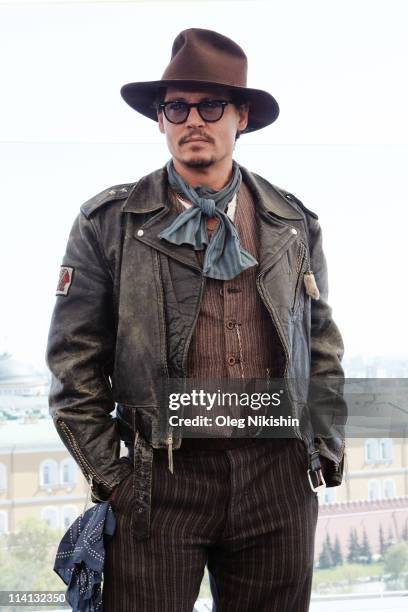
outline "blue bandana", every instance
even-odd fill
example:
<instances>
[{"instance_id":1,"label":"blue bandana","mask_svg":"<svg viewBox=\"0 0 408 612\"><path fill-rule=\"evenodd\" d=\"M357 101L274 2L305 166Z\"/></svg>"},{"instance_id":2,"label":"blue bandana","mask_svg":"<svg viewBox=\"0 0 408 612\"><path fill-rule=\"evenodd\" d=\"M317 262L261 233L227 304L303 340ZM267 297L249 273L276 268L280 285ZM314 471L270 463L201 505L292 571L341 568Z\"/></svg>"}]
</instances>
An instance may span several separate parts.
<instances>
[{"instance_id":1,"label":"blue bandana","mask_svg":"<svg viewBox=\"0 0 408 612\"><path fill-rule=\"evenodd\" d=\"M79 516L69 528L59 544L54 566L54 570L61 578L67 586L66 598L74 612L100 612L102 608L102 593L101 589L102 575L105 557L104 535L112 536L115 530L116 522L110 502L103 502L95 505Z\"/></svg>"},{"instance_id":2,"label":"blue bandana","mask_svg":"<svg viewBox=\"0 0 408 612\"><path fill-rule=\"evenodd\" d=\"M221 280L231 280L244 270L258 264L257 260L248 252L241 247L236 228L225 212L228 204L239 190L242 180L241 172L237 163L233 161L233 169L231 181L223 189L216 191L206 187L199 186L195 188L189 186L175 170L171 159L167 165L168 178L170 186L174 191L187 199L193 205L188 209L180 214L171 225L160 232L159 237L177 245L189 244L196 250L202 250L206 247L203 265L203 276ZM220 221L209 242L207 232L206 217L216 218Z\"/></svg>"}]
</instances>

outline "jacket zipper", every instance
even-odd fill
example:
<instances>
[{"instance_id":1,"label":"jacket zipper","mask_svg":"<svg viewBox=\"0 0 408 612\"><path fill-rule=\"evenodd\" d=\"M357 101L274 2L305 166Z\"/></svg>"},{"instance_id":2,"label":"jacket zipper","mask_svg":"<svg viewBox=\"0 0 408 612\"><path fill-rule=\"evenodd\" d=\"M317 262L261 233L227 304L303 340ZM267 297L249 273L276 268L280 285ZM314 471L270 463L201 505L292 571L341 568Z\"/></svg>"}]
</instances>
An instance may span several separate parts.
<instances>
[{"instance_id":1,"label":"jacket zipper","mask_svg":"<svg viewBox=\"0 0 408 612\"><path fill-rule=\"evenodd\" d=\"M91 484L91 481L89 477L94 477L96 481L97 481L109 488L113 485L109 483L96 472L88 462L82 453L71 431L67 425L60 419L58 419L57 424L65 434L66 440L70 442L70 448L72 448L74 454L77 458L79 464L82 466L84 474L89 484Z\"/></svg>"},{"instance_id":2,"label":"jacket zipper","mask_svg":"<svg viewBox=\"0 0 408 612\"><path fill-rule=\"evenodd\" d=\"M303 284L303 269L306 258L306 250L307 252L306 245L301 241L299 244L296 269L297 278L292 305L292 313L294 313L298 299L299 291Z\"/></svg>"},{"instance_id":3,"label":"jacket zipper","mask_svg":"<svg viewBox=\"0 0 408 612\"><path fill-rule=\"evenodd\" d=\"M173 458L172 453L173 441L172 428L168 423L168 431L166 439L166 443L168 450L168 467L171 473L173 473ZM162 277L161 270L160 259L158 254L156 252L156 262L158 274L160 283L158 283L159 299L159 303L160 311L163 312L164 306L164 301ZM161 331L164 338L163 343L166 348L166 327L165 320L162 316L160 322L161 327ZM164 372L168 379L169 375L166 350L164 347L163 363Z\"/></svg>"},{"instance_id":4,"label":"jacket zipper","mask_svg":"<svg viewBox=\"0 0 408 612\"><path fill-rule=\"evenodd\" d=\"M279 327L276 322L275 317L274 309L272 305L269 301L263 288L261 280L273 265L273 264L258 274L256 281L258 291L271 317L272 321L280 339L283 349L284 349L286 361L284 375L286 389L287 389L292 410L292 415L296 417L291 396L289 390L287 379L287 368L289 361L289 356L284 339ZM310 450L306 441L301 434L299 426L293 424L293 428L296 435L303 443L309 456L309 465L311 465L312 457L316 450L310 451ZM301 258L301 269L302 269L306 252L304 252ZM339 463L335 462L335 470L338 471L339 467ZM296 297L296 293L299 283L299 278L298 281L295 292L295 299Z\"/></svg>"},{"instance_id":5,"label":"jacket zipper","mask_svg":"<svg viewBox=\"0 0 408 612\"><path fill-rule=\"evenodd\" d=\"M164 305L165 301L163 291L162 273L161 268L159 254L155 253L156 262L159 279L160 283L157 283L158 293L159 310L162 315L164 311ZM166 333L166 322L164 316L160 316L160 321L161 331L163 339L163 364L164 372L168 378L168 367L166 349L167 342Z\"/></svg>"},{"instance_id":6,"label":"jacket zipper","mask_svg":"<svg viewBox=\"0 0 408 612\"><path fill-rule=\"evenodd\" d=\"M274 312L273 307L268 300L261 283L261 279L272 266L269 266L258 275L257 280L257 286L262 299L269 312L273 323L278 334L285 352L286 362L284 376L287 390L288 390L287 377L287 366L289 359L288 352L281 332L274 318ZM292 312L294 311L300 287L302 286L303 281L303 277L302 273L307 251L306 245L300 241L299 246L296 270L298 274L292 306ZM310 452L307 444L301 434L300 429L296 424L293 428L298 438L301 439L305 446L311 460L313 453L317 451ZM339 470L340 461L333 461L335 471ZM289 397L292 408L292 414L296 417L294 413L292 400L289 392Z\"/></svg>"},{"instance_id":7,"label":"jacket zipper","mask_svg":"<svg viewBox=\"0 0 408 612\"><path fill-rule=\"evenodd\" d=\"M167 438L168 454L168 467L169 471L173 474L173 454L172 456L173 450L173 438L172 433L170 428Z\"/></svg>"},{"instance_id":8,"label":"jacket zipper","mask_svg":"<svg viewBox=\"0 0 408 612\"><path fill-rule=\"evenodd\" d=\"M304 283L304 265L306 261L306 271L310 271L310 258L307 257L307 248L304 242L300 240L299 244L296 268L297 275L297 280L295 288L294 297L292 305L292 313L296 312L295 311L297 302L298 302L299 292L301 288ZM340 462L330 457L330 459L334 464L334 471L338 472L339 468ZM315 444L315 451L319 456L320 454ZM312 457L314 453L312 452L310 455L310 462L312 461ZM343 444L344 447L344 441Z\"/></svg>"},{"instance_id":9,"label":"jacket zipper","mask_svg":"<svg viewBox=\"0 0 408 612\"><path fill-rule=\"evenodd\" d=\"M186 377L186 363L188 351L192 336L196 325L200 310L205 284L205 277L202 277L202 282L200 290L199 301L199 305L196 311L192 326L188 337L186 343L184 350L182 362L182 369L184 377ZM173 473L174 466L173 461L173 439L172 428L170 425L166 441L168 452L168 468L171 473Z\"/></svg>"},{"instance_id":10,"label":"jacket zipper","mask_svg":"<svg viewBox=\"0 0 408 612\"><path fill-rule=\"evenodd\" d=\"M272 321L280 339L283 348L285 353L285 361L286 359L284 374L285 384L287 389L292 410L292 415L295 416L292 401L289 390L289 387L287 383L287 369L289 361L289 354L286 345L285 341L279 327L276 322L274 310L272 305L269 301L267 297L261 282L261 279L272 266L270 266L257 275L256 284L260 295L271 317ZM305 443L303 438L297 425L293 425L296 436L300 439Z\"/></svg>"},{"instance_id":11,"label":"jacket zipper","mask_svg":"<svg viewBox=\"0 0 408 612\"><path fill-rule=\"evenodd\" d=\"M191 329L185 345L182 362L182 369L184 377L187 375L186 370L186 364L188 352L189 347L191 340L198 318L201 307L202 299L206 282L206 277L202 276L202 282L199 297L199 303L195 315Z\"/></svg>"}]
</instances>

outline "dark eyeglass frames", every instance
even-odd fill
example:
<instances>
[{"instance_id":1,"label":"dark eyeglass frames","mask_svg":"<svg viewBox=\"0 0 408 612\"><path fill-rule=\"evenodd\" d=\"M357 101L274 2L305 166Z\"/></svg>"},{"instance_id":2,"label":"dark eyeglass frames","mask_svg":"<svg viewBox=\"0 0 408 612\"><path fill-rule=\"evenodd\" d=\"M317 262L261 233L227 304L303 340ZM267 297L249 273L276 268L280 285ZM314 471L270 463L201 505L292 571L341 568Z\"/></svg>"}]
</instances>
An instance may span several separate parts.
<instances>
[{"instance_id":1,"label":"dark eyeglass frames","mask_svg":"<svg viewBox=\"0 0 408 612\"><path fill-rule=\"evenodd\" d=\"M158 104L157 108L162 111L169 122L176 124L184 123L187 119L190 113L192 106L196 108L201 118L206 122L215 122L220 120L224 113L225 106L226 106L232 102L221 100L203 100L197 103L188 103L184 101L169 101Z\"/></svg>"}]
</instances>

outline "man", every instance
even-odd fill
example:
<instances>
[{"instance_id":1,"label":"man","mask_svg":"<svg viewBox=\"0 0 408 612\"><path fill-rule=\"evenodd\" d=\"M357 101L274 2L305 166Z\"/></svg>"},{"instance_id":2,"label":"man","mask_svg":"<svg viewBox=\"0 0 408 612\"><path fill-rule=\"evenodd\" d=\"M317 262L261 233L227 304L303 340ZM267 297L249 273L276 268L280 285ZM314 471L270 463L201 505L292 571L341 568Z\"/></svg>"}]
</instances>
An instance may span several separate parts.
<instances>
[{"instance_id":1,"label":"man","mask_svg":"<svg viewBox=\"0 0 408 612\"><path fill-rule=\"evenodd\" d=\"M111 187L84 204L73 226L61 270L46 356L53 375L49 404L57 430L91 485L93 502L111 500L118 521L115 535L107 545L103 599L105 611L187 612L193 610L206 564L209 570L214 607L218 612L304 611L309 607L318 503L316 491L325 478L327 487L341 484L345 445L340 426L321 431L319 413L308 408L309 377L342 379L342 341L327 302L327 273L317 215L306 208L297 198L238 165L232 158L236 140L242 134L266 127L278 117L278 104L269 93L246 87L246 55L235 42L215 32L190 28L175 38L170 62L160 81L125 84L120 93L131 107L158 123L172 157L166 166L134 183ZM183 436L181 428L170 425L169 393L172 383L189 379L283 380L291 412L303 424L286 437L235 437L227 425L216 438ZM331 400L330 423L343 413L335 382L326 384ZM120 458L120 439L125 441L129 456ZM117 402L116 419L110 416Z\"/></svg>"}]
</instances>

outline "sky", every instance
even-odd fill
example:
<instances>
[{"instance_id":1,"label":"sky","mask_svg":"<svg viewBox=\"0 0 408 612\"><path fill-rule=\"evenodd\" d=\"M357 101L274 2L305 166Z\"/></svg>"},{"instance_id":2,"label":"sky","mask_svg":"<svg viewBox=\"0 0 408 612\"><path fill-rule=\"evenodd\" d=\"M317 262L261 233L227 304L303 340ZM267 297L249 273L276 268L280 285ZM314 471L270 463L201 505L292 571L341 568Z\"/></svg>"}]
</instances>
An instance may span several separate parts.
<instances>
[{"instance_id":1,"label":"sky","mask_svg":"<svg viewBox=\"0 0 408 612\"><path fill-rule=\"evenodd\" d=\"M405 187L408 156L407 18L408 6L404 0L324 0L294 1L168 2L0 2L0 184L2 189L0 227L0 352L6 350L27 361L42 366L59 269L69 231L82 203L110 185L133 181L164 164L170 156L156 124L133 111L118 94L123 83L159 79L169 60L172 41L180 31L191 26L217 30L238 42L247 53L249 64L248 85L271 92L278 101L281 111L277 122L261 131L241 137L236 146L235 160L294 194L319 215L329 269L330 304L344 338L347 356L408 355L408 330L404 315L407 302L407 197Z\"/></svg>"}]
</instances>

